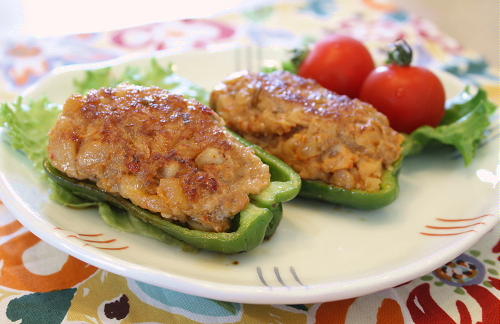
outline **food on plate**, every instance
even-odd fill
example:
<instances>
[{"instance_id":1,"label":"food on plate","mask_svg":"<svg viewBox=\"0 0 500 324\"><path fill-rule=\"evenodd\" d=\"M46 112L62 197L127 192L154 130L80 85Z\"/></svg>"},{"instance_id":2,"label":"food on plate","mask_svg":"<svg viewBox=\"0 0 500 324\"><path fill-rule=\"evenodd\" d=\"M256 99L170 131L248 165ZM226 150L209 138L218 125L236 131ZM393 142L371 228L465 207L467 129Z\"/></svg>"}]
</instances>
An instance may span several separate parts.
<instances>
[{"instance_id":1,"label":"food on plate","mask_svg":"<svg viewBox=\"0 0 500 324\"><path fill-rule=\"evenodd\" d=\"M261 243L264 237L270 237L276 229L281 218L281 202L293 199L300 189L300 177L287 164L233 133L232 135L245 145L252 148L255 153L270 168L271 184L259 194L250 196L250 204L232 219L229 231L221 233L190 229L184 225L162 218L159 214L148 211L115 194L105 192L90 181L71 178L53 167L46 161L44 166L51 180L51 199L58 203L74 208L98 207L101 219L112 228L151 237L170 244L190 245L203 249L225 253L234 253L251 250ZM405 138L402 156L418 154L429 145L446 145L455 147L462 155L466 164L470 164L480 146L484 143L485 131L490 125L489 117L495 112L497 106L489 101L485 90L470 88L448 102L445 116L438 127L422 126ZM32 162L35 169L43 171L43 162L47 157L48 131L55 123L61 107L43 98L32 100L20 98L15 102L0 104L0 122L6 142L16 150L24 153ZM84 93L95 87L114 86L123 81L139 83L148 86L156 85L186 96L205 102L205 91L175 74L171 68L164 69L153 60L150 69L138 69L130 65L121 75L109 68L99 70L87 71L84 78L75 83L76 89ZM382 172L380 190L373 192L355 189L349 190L317 180L306 180L302 182L301 195L349 206L370 209L387 205L396 198L398 191L397 174L402 161L401 157ZM283 69L296 71L299 60L283 63Z\"/></svg>"},{"instance_id":2,"label":"food on plate","mask_svg":"<svg viewBox=\"0 0 500 324\"><path fill-rule=\"evenodd\" d=\"M366 78L361 89L359 98L371 104L378 110L388 117L391 127L400 132L409 133L424 125L435 127L439 125L445 114L445 92L442 83L433 72L423 67L411 66L412 54L411 47L402 39L395 43L389 54L388 65L379 67L370 73Z\"/></svg>"},{"instance_id":3,"label":"food on plate","mask_svg":"<svg viewBox=\"0 0 500 324\"><path fill-rule=\"evenodd\" d=\"M326 37L315 44L313 48L304 55L298 62L298 74L303 77L307 78L311 78L315 80L324 87L339 94L347 95L352 98L357 98L362 85L366 77L375 67L374 62L368 49L359 41L351 37L333 34Z\"/></svg>"},{"instance_id":4,"label":"food on plate","mask_svg":"<svg viewBox=\"0 0 500 324\"><path fill-rule=\"evenodd\" d=\"M143 221L158 227L180 240L201 248L230 253L245 251L254 247L274 231L281 216L281 202L292 199L299 190L300 180L287 165L266 153L245 145L224 128L224 122L209 108L197 102L155 87L144 87L125 84L114 88L105 88L90 91L86 96L74 95L67 100L61 115L49 135L48 151L50 162L45 164L45 168L51 179L74 195L96 201L103 201L126 210ZM233 220L238 213L237 225ZM187 224L191 229L177 224Z\"/></svg>"},{"instance_id":5,"label":"food on plate","mask_svg":"<svg viewBox=\"0 0 500 324\"><path fill-rule=\"evenodd\" d=\"M268 73L240 73L232 76L219 85L211 94L211 105L225 120L229 127L247 139L282 159L296 170L304 180L301 195L337 202L360 208L376 208L393 200L397 194L397 182L394 178L399 165L404 137L390 128L386 117L364 102L336 94L324 88L314 81L283 71ZM341 196L334 194L331 189L344 192ZM368 198L374 195L381 199Z\"/></svg>"}]
</instances>

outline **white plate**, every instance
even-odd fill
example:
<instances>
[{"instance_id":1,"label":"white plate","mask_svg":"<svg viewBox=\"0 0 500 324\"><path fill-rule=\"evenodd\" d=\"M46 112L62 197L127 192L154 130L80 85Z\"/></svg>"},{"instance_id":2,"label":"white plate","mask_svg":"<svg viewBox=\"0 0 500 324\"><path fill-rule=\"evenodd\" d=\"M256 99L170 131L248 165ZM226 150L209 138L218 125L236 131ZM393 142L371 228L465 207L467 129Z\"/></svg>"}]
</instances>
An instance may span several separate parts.
<instances>
[{"instance_id":1,"label":"white plate","mask_svg":"<svg viewBox=\"0 0 500 324\"><path fill-rule=\"evenodd\" d=\"M0 145L0 197L6 205L26 227L47 242L86 262L112 272L152 284L195 295L234 302L275 304L308 303L341 299L370 293L397 285L429 272L462 253L493 227L497 221L494 199L498 193L489 183L481 182L476 173L480 169L495 172L497 163L496 142L490 143L481 149L472 165L464 167L463 161L451 152L413 157L406 160L400 176L401 193L396 202L385 208L375 211L362 211L340 208L317 202L298 200L286 204L282 223L274 237L249 253L227 256L204 252L190 253L145 237L115 231L101 221L95 209L73 210L60 206L49 200L47 186L42 182L24 157L11 149L2 141ZM235 53L242 53L237 49L225 49L220 51L179 53L158 58L160 62L174 62L180 74L206 87L210 88L234 70L241 62ZM86 69L109 66L118 71L127 65L149 65L149 57L131 57L96 65L72 66L57 70L26 93L28 97L35 98L45 95L55 102L63 102L73 90L73 79L81 77ZM440 73L449 98L463 89L463 84L452 76ZM85 236L74 237L75 234L102 234L99 239L117 239L112 243L85 243ZM281 50L268 49L259 54L264 58L276 59L284 54ZM425 226L460 227L451 229L432 229ZM448 236L429 236L421 233L435 234ZM105 248L124 248L113 251ZM447 222L439 219L462 221Z\"/></svg>"}]
</instances>

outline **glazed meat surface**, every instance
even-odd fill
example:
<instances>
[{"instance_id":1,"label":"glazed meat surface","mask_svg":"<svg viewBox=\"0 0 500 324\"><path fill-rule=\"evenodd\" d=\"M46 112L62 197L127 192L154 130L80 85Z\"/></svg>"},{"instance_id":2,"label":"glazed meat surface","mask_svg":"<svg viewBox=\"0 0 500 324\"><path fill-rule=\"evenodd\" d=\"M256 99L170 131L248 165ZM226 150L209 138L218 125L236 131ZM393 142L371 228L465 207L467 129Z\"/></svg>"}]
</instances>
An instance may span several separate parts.
<instances>
[{"instance_id":1,"label":"glazed meat surface","mask_svg":"<svg viewBox=\"0 0 500 324\"><path fill-rule=\"evenodd\" d=\"M211 94L211 105L225 120L229 127L282 159L296 170L304 179L319 180L351 190L356 189L371 191L379 190L383 171L391 166L400 156L403 136L390 128L387 118L367 103L336 94L322 87L312 79L305 79L291 73L281 72L251 74L244 72L231 76L216 88Z\"/></svg>"},{"instance_id":2,"label":"glazed meat surface","mask_svg":"<svg viewBox=\"0 0 500 324\"><path fill-rule=\"evenodd\" d=\"M249 201L248 194L258 194L270 184L269 168L251 150L240 143L225 130L224 123L211 109L193 100L189 100L159 88L150 88L128 85L121 85L116 88L106 88L90 91L86 96L74 95L67 100L62 113L49 135L49 157L54 166L73 178L90 180L109 193L117 193L141 207L160 214L165 218L189 224L192 228L219 232L229 230L231 218L247 206Z\"/></svg>"}]
</instances>

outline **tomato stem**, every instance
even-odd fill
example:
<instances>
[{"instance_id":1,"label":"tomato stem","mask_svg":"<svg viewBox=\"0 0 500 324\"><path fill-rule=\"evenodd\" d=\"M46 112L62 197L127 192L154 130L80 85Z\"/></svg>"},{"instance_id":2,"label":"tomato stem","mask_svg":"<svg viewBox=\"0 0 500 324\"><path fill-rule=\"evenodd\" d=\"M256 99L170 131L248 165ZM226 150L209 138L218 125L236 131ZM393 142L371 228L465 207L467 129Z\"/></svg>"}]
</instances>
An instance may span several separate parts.
<instances>
[{"instance_id":1,"label":"tomato stem","mask_svg":"<svg viewBox=\"0 0 500 324\"><path fill-rule=\"evenodd\" d=\"M386 60L386 64L393 64L403 66L407 66L411 64L413 53L411 46L403 39L401 39L391 44L391 48L388 53L388 59Z\"/></svg>"},{"instance_id":2,"label":"tomato stem","mask_svg":"<svg viewBox=\"0 0 500 324\"><path fill-rule=\"evenodd\" d=\"M304 47L292 49L290 52L291 56L290 60L283 62L282 65L283 70L296 74L298 74L298 72L302 63L308 55L310 51L308 47L306 46L302 46Z\"/></svg>"}]
</instances>

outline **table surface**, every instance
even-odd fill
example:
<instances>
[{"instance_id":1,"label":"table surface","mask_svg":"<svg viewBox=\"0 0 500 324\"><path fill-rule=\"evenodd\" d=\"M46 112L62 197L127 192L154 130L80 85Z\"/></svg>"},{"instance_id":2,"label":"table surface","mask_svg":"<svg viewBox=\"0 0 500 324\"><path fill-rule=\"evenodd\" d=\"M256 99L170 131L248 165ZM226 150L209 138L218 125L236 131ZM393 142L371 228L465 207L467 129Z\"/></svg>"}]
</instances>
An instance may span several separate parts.
<instances>
[{"instance_id":1,"label":"table surface","mask_svg":"<svg viewBox=\"0 0 500 324\"><path fill-rule=\"evenodd\" d=\"M23 228L4 206L0 204L0 323L78 323L304 323L474 323L479 322L495 324L500 322L499 311L500 281L498 270L500 259L499 225L471 249L464 253L470 260L487 269L484 277L474 279L475 284L457 284L440 277L438 272L433 272L400 286L366 296L339 301L305 305L247 305L221 302L183 294L152 286L139 292L134 281L90 266L51 247ZM385 1L367 0L357 2L317 0L313 1L273 4L221 15L208 19L199 20L211 34L217 35L217 27L233 32L206 39L207 33L199 34L184 21L174 21L105 32L75 35L54 35L42 38L20 37L0 42L0 101L12 99L57 66L105 60L132 53L162 49L171 50L209 46L215 43L257 42L262 45L279 43L283 45L296 43L298 38L309 36L319 37L327 32L337 31L358 37L372 44L384 44L403 35L420 49L421 64L439 68L452 66L460 78L483 86L496 103L500 102L500 90L497 77L491 73L485 61L475 52L465 48L456 40L441 32L433 23L404 11ZM308 25L283 23L294 20L309 21Z\"/></svg>"}]
</instances>

